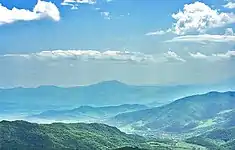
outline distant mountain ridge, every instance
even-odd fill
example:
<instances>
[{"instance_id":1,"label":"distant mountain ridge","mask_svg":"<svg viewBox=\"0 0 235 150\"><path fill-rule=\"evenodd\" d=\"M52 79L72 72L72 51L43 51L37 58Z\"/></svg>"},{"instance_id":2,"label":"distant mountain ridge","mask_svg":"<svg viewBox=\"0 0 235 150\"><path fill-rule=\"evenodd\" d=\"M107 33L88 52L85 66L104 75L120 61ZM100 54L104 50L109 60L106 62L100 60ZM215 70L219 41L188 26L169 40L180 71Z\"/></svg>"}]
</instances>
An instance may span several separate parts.
<instances>
[{"instance_id":1,"label":"distant mountain ridge","mask_svg":"<svg viewBox=\"0 0 235 150\"><path fill-rule=\"evenodd\" d=\"M155 132L156 131L162 131L170 133L179 133L195 131L205 129L216 127L228 127L235 126L234 116L235 104L235 92L226 92L222 93L216 92L212 92L200 95L196 95L183 98L175 101L171 103L160 107L152 108L144 110L120 114L114 117L110 121L110 125L112 123L124 128L133 128L130 130L143 130Z\"/></svg>"},{"instance_id":2,"label":"distant mountain ridge","mask_svg":"<svg viewBox=\"0 0 235 150\"><path fill-rule=\"evenodd\" d=\"M83 105L96 106L105 106L127 104L149 104L152 106L159 106L173 101L179 98L196 94L201 93L205 93L214 90L224 90L224 86L218 85L214 86L196 85L189 85L167 86L144 86L128 85L115 80L113 81L106 81L91 85L85 86L72 87L64 88L53 86L42 86L35 88L20 88L4 89L0 89L0 110L1 108L1 103L11 103L11 106L7 107L10 109L3 109L6 111L12 111L19 112L25 111L34 110L38 112L53 109L69 109Z\"/></svg>"},{"instance_id":3,"label":"distant mountain ridge","mask_svg":"<svg viewBox=\"0 0 235 150\"><path fill-rule=\"evenodd\" d=\"M42 119L58 121L63 121L67 120L70 121L89 122L100 122L103 120L121 113L129 112L134 111L147 109L148 107L144 105L136 104L122 104L124 105L114 106L99 107L85 106L80 106L80 107L69 110L51 110L43 112L39 114L33 115L26 118L30 120L37 119Z\"/></svg>"}]
</instances>

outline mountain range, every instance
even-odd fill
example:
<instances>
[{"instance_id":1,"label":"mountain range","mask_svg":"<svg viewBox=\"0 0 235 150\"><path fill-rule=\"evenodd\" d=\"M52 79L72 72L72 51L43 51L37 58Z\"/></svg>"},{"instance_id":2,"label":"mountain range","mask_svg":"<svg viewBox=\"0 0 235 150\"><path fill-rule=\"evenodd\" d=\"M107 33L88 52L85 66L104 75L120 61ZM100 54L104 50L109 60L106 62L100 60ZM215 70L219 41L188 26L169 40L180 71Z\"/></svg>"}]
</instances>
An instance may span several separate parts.
<instances>
[{"instance_id":1,"label":"mountain range","mask_svg":"<svg viewBox=\"0 0 235 150\"><path fill-rule=\"evenodd\" d=\"M128 133L137 133L146 136L150 136L154 135L154 137L161 136L179 138L185 138L201 134L216 128L229 128L235 126L235 92L229 91L231 92L211 92L204 94L194 95L179 99L171 103L158 107L148 107L144 105L134 104L128 104L116 106L97 107L83 106L69 110L55 110L47 111L34 115L28 117L27 120L31 121L35 119L43 119L55 121L67 122L96 122L103 123L118 127L120 129Z\"/></svg>"},{"instance_id":2,"label":"mountain range","mask_svg":"<svg viewBox=\"0 0 235 150\"><path fill-rule=\"evenodd\" d=\"M104 121L104 120L117 115L123 113L141 110L147 109L148 107L144 105L136 104L122 104L124 105L114 106L97 107L87 106L80 106L80 107L69 110L50 110L43 112L39 114L29 116L28 115L27 120L33 121L31 120L39 120L41 119L49 121L51 120L56 121L64 121L62 122L68 121L72 122L70 121L77 122L75 121L84 122L100 122Z\"/></svg>"},{"instance_id":3,"label":"mountain range","mask_svg":"<svg viewBox=\"0 0 235 150\"><path fill-rule=\"evenodd\" d=\"M86 86L70 87L65 88L53 86L42 86L34 88L21 88L23 87L8 89L0 89L0 110L1 114L16 113L38 113L44 111L51 110L55 110L70 109L84 105L94 106L98 107L107 106L127 104L143 104L151 106L160 106L171 102L182 97L189 96L197 94L206 93L212 91L224 91L234 89L234 86L231 84L218 84L207 86L209 85L185 85L165 86L155 85L147 86L129 85L122 83L118 81L105 81L95 84Z\"/></svg>"},{"instance_id":4,"label":"mountain range","mask_svg":"<svg viewBox=\"0 0 235 150\"><path fill-rule=\"evenodd\" d=\"M192 137L186 140L186 142L194 144L199 144L197 145L205 146L209 149L214 150L222 150L220 149L229 150L234 150L235 148L235 127L230 127L232 128L223 128L215 129L211 131L209 131L204 134L194 137Z\"/></svg>"},{"instance_id":5,"label":"mountain range","mask_svg":"<svg viewBox=\"0 0 235 150\"><path fill-rule=\"evenodd\" d=\"M108 123L117 126L125 131L136 132L141 132L141 131L145 134L149 133L151 134L162 133L181 135L189 133L190 134L199 132L200 134L205 131L219 127L227 128L230 127L235 126L235 92L226 92L222 93L218 92L212 92L200 95L196 95L183 98L175 101L169 104L159 107L151 108L143 110L131 112L120 114L110 119Z\"/></svg>"},{"instance_id":6,"label":"mountain range","mask_svg":"<svg viewBox=\"0 0 235 150\"><path fill-rule=\"evenodd\" d=\"M76 95L68 95L72 93L75 94L79 93L78 87L69 89L65 88L51 87L40 87L36 88L27 88L7 89L1 90L0 97L2 97L1 114L8 113L18 108L21 112L23 107L30 109L35 108L37 111L28 114L26 120L33 122L34 119L41 119L52 120L52 122L63 122L64 120L78 122L97 122L88 124L84 123L63 123L41 124L31 123L23 121L12 121L14 122L4 121L0 122L0 149L12 148L25 149L101 149L142 149L146 150L157 149L162 149L167 150L174 149L179 150L183 149L190 150L196 149L223 150L233 150L235 142L235 92L231 91L223 92L210 92L203 94L197 94L173 100L159 106L149 104L148 106L141 104L124 104L113 106L90 106L86 105L76 107L76 100L71 99ZM119 82L112 81L110 86L110 82L83 87L83 98L87 97L88 95L101 101L101 97L108 98L115 97L110 101L116 101L119 103L127 102L127 97L132 98L138 97L139 102L146 98L144 95L149 92L154 95L159 93L156 87L144 87L126 85ZM34 105L26 105L26 103L33 104L35 99L40 100ZM44 112L39 108L43 106L47 106ZM88 93L91 91L98 91L93 95ZM178 92L182 92L187 87L181 88ZM114 89L109 88L115 84ZM62 93L57 94L58 90ZM133 133L131 135L125 133ZM159 91L164 91L164 88ZM64 98L67 95L68 99ZM16 99L18 95L18 102ZM74 102L73 106L71 102Z\"/></svg>"}]
</instances>

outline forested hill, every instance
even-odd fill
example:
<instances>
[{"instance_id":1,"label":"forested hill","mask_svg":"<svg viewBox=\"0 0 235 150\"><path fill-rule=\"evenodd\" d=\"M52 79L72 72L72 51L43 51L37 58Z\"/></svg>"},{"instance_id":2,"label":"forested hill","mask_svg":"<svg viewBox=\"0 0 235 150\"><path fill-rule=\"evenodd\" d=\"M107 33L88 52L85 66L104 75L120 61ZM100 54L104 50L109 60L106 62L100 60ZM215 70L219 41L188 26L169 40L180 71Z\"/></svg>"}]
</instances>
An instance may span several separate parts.
<instances>
[{"instance_id":1,"label":"forested hill","mask_svg":"<svg viewBox=\"0 0 235 150\"><path fill-rule=\"evenodd\" d=\"M206 148L201 146L181 141L177 141L166 139L152 139L154 138L149 139L136 135L132 135L124 133L119 130L115 127L113 127L103 124L92 123L92 124L79 123L67 124L62 123L44 124L39 124L31 123L23 121L15 121L11 122L7 121L2 121L0 124L0 150L66 150L113 150L117 149L124 150L179 150L183 149L186 150L191 150L196 148L201 150L205 150Z\"/></svg>"},{"instance_id":2,"label":"forested hill","mask_svg":"<svg viewBox=\"0 0 235 150\"><path fill-rule=\"evenodd\" d=\"M15 122L2 121L0 124L0 150L4 149L31 150L69 150L74 149L85 150L114 149L126 146L137 147L142 147L149 148L145 142L144 138L138 136L130 135L124 133L118 130L117 128L102 124L92 123L94 124L86 124L82 123L70 124L57 123L51 124L34 124L23 121L13 121Z\"/></svg>"}]
</instances>

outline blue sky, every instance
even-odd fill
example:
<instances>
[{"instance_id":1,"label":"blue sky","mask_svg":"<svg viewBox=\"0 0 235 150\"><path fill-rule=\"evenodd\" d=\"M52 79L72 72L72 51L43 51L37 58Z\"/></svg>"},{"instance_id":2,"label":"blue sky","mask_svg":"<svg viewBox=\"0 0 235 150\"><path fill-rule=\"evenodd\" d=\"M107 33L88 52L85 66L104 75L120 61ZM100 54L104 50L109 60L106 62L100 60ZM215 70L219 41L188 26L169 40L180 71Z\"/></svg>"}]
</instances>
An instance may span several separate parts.
<instances>
[{"instance_id":1,"label":"blue sky","mask_svg":"<svg viewBox=\"0 0 235 150\"><path fill-rule=\"evenodd\" d=\"M168 0L164 1L160 0L89 0L54 0L50 1L32 0L0 0L0 70L2 70L2 74L0 78L0 87L25 86L35 86L49 84L64 86L69 86L89 84L105 80L118 80L132 84L185 84L214 83L231 78L235 77L235 70L233 69L235 53L235 35L233 32L235 28L235 1L231 0L205 0L201 1L183 0Z\"/></svg>"}]
</instances>

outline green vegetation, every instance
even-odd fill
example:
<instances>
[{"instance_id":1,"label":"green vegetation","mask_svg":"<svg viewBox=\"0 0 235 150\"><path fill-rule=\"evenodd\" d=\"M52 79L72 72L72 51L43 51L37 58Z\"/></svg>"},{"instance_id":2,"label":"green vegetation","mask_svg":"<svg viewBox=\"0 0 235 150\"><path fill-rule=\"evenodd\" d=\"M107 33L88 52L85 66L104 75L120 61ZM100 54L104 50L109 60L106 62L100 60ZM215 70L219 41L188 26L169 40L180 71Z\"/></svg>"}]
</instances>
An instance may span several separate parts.
<instances>
[{"instance_id":1,"label":"green vegetation","mask_svg":"<svg viewBox=\"0 0 235 150\"><path fill-rule=\"evenodd\" d=\"M223 149L230 150L234 150L235 148L235 140L232 140L232 141L225 143L227 144L221 145L225 148Z\"/></svg>"},{"instance_id":2,"label":"green vegetation","mask_svg":"<svg viewBox=\"0 0 235 150\"><path fill-rule=\"evenodd\" d=\"M94 123L90 124L79 123L67 124L62 123L44 124L36 124L23 121L13 121L15 122L2 121L0 124L0 149L6 150L10 150L14 149L19 150L74 150L111 150L115 149L120 150L183 150L193 150L194 148L204 150L204 147L179 141L175 141L167 139L147 139L143 137L136 135L125 134L116 128L107 125Z\"/></svg>"},{"instance_id":3,"label":"green vegetation","mask_svg":"<svg viewBox=\"0 0 235 150\"><path fill-rule=\"evenodd\" d=\"M235 92L227 92L223 93L215 92L211 92L206 94L192 96L180 99L174 102L164 106L160 107L153 108L132 112L120 114L109 120L113 124L123 128L126 126L135 130L140 130L142 129L150 131L155 131L159 130L161 132L178 134L187 133L192 133L192 131L196 131L201 130L207 131L208 129L212 129L220 127L231 127L235 125L235 118L233 109L235 108ZM141 128L137 123L141 121L142 125Z\"/></svg>"},{"instance_id":4,"label":"green vegetation","mask_svg":"<svg viewBox=\"0 0 235 150\"><path fill-rule=\"evenodd\" d=\"M123 148L114 149L117 150L145 150L147 149L142 149L135 147L121 147Z\"/></svg>"},{"instance_id":5,"label":"green vegetation","mask_svg":"<svg viewBox=\"0 0 235 150\"><path fill-rule=\"evenodd\" d=\"M216 129L208 132L199 136L190 138L185 141L188 143L190 143L203 146L206 147L211 150L234 150L235 148L235 127L231 127L233 128L223 129Z\"/></svg>"},{"instance_id":6,"label":"green vegetation","mask_svg":"<svg viewBox=\"0 0 235 150\"><path fill-rule=\"evenodd\" d=\"M170 104L160 107L120 114L114 117L106 122L114 125L124 127L120 129L128 129L133 132L145 135L145 137L135 135L127 134L114 127L103 124L95 123L88 124L82 123L74 123L67 124L63 123L43 124L38 124L21 121L16 121L12 122L4 121L0 122L0 149L7 150L15 149L18 150L76 150L74 149L84 150L158 150L235 150L235 92L226 92L224 93L212 92L206 94L187 97L176 101ZM58 113L67 116L84 113L92 115L113 114L132 109L142 109L143 105L123 105L116 107L104 107L96 108L85 106L73 110L50 112L48 114L53 116Z\"/></svg>"},{"instance_id":7,"label":"green vegetation","mask_svg":"<svg viewBox=\"0 0 235 150\"><path fill-rule=\"evenodd\" d=\"M216 122L212 119L207 119L209 120L201 121L200 121L198 125L195 129L202 128L209 127L216 124Z\"/></svg>"},{"instance_id":8,"label":"green vegetation","mask_svg":"<svg viewBox=\"0 0 235 150\"><path fill-rule=\"evenodd\" d=\"M45 124L40 125L38 124L34 124L22 121L16 121L12 122L2 121L0 124L0 149L10 149L35 150L39 149L50 150L56 149L55 150L77 149L82 150L113 149L125 146L128 146L150 148L143 137L132 135L128 135L120 131L116 128L102 124L85 124L81 123L77 124L61 124L63 123Z\"/></svg>"},{"instance_id":9,"label":"green vegetation","mask_svg":"<svg viewBox=\"0 0 235 150\"><path fill-rule=\"evenodd\" d=\"M186 142L189 143L202 146L207 148L211 150L220 150L220 146L213 141L213 140L201 137L194 137L187 139Z\"/></svg>"}]
</instances>

